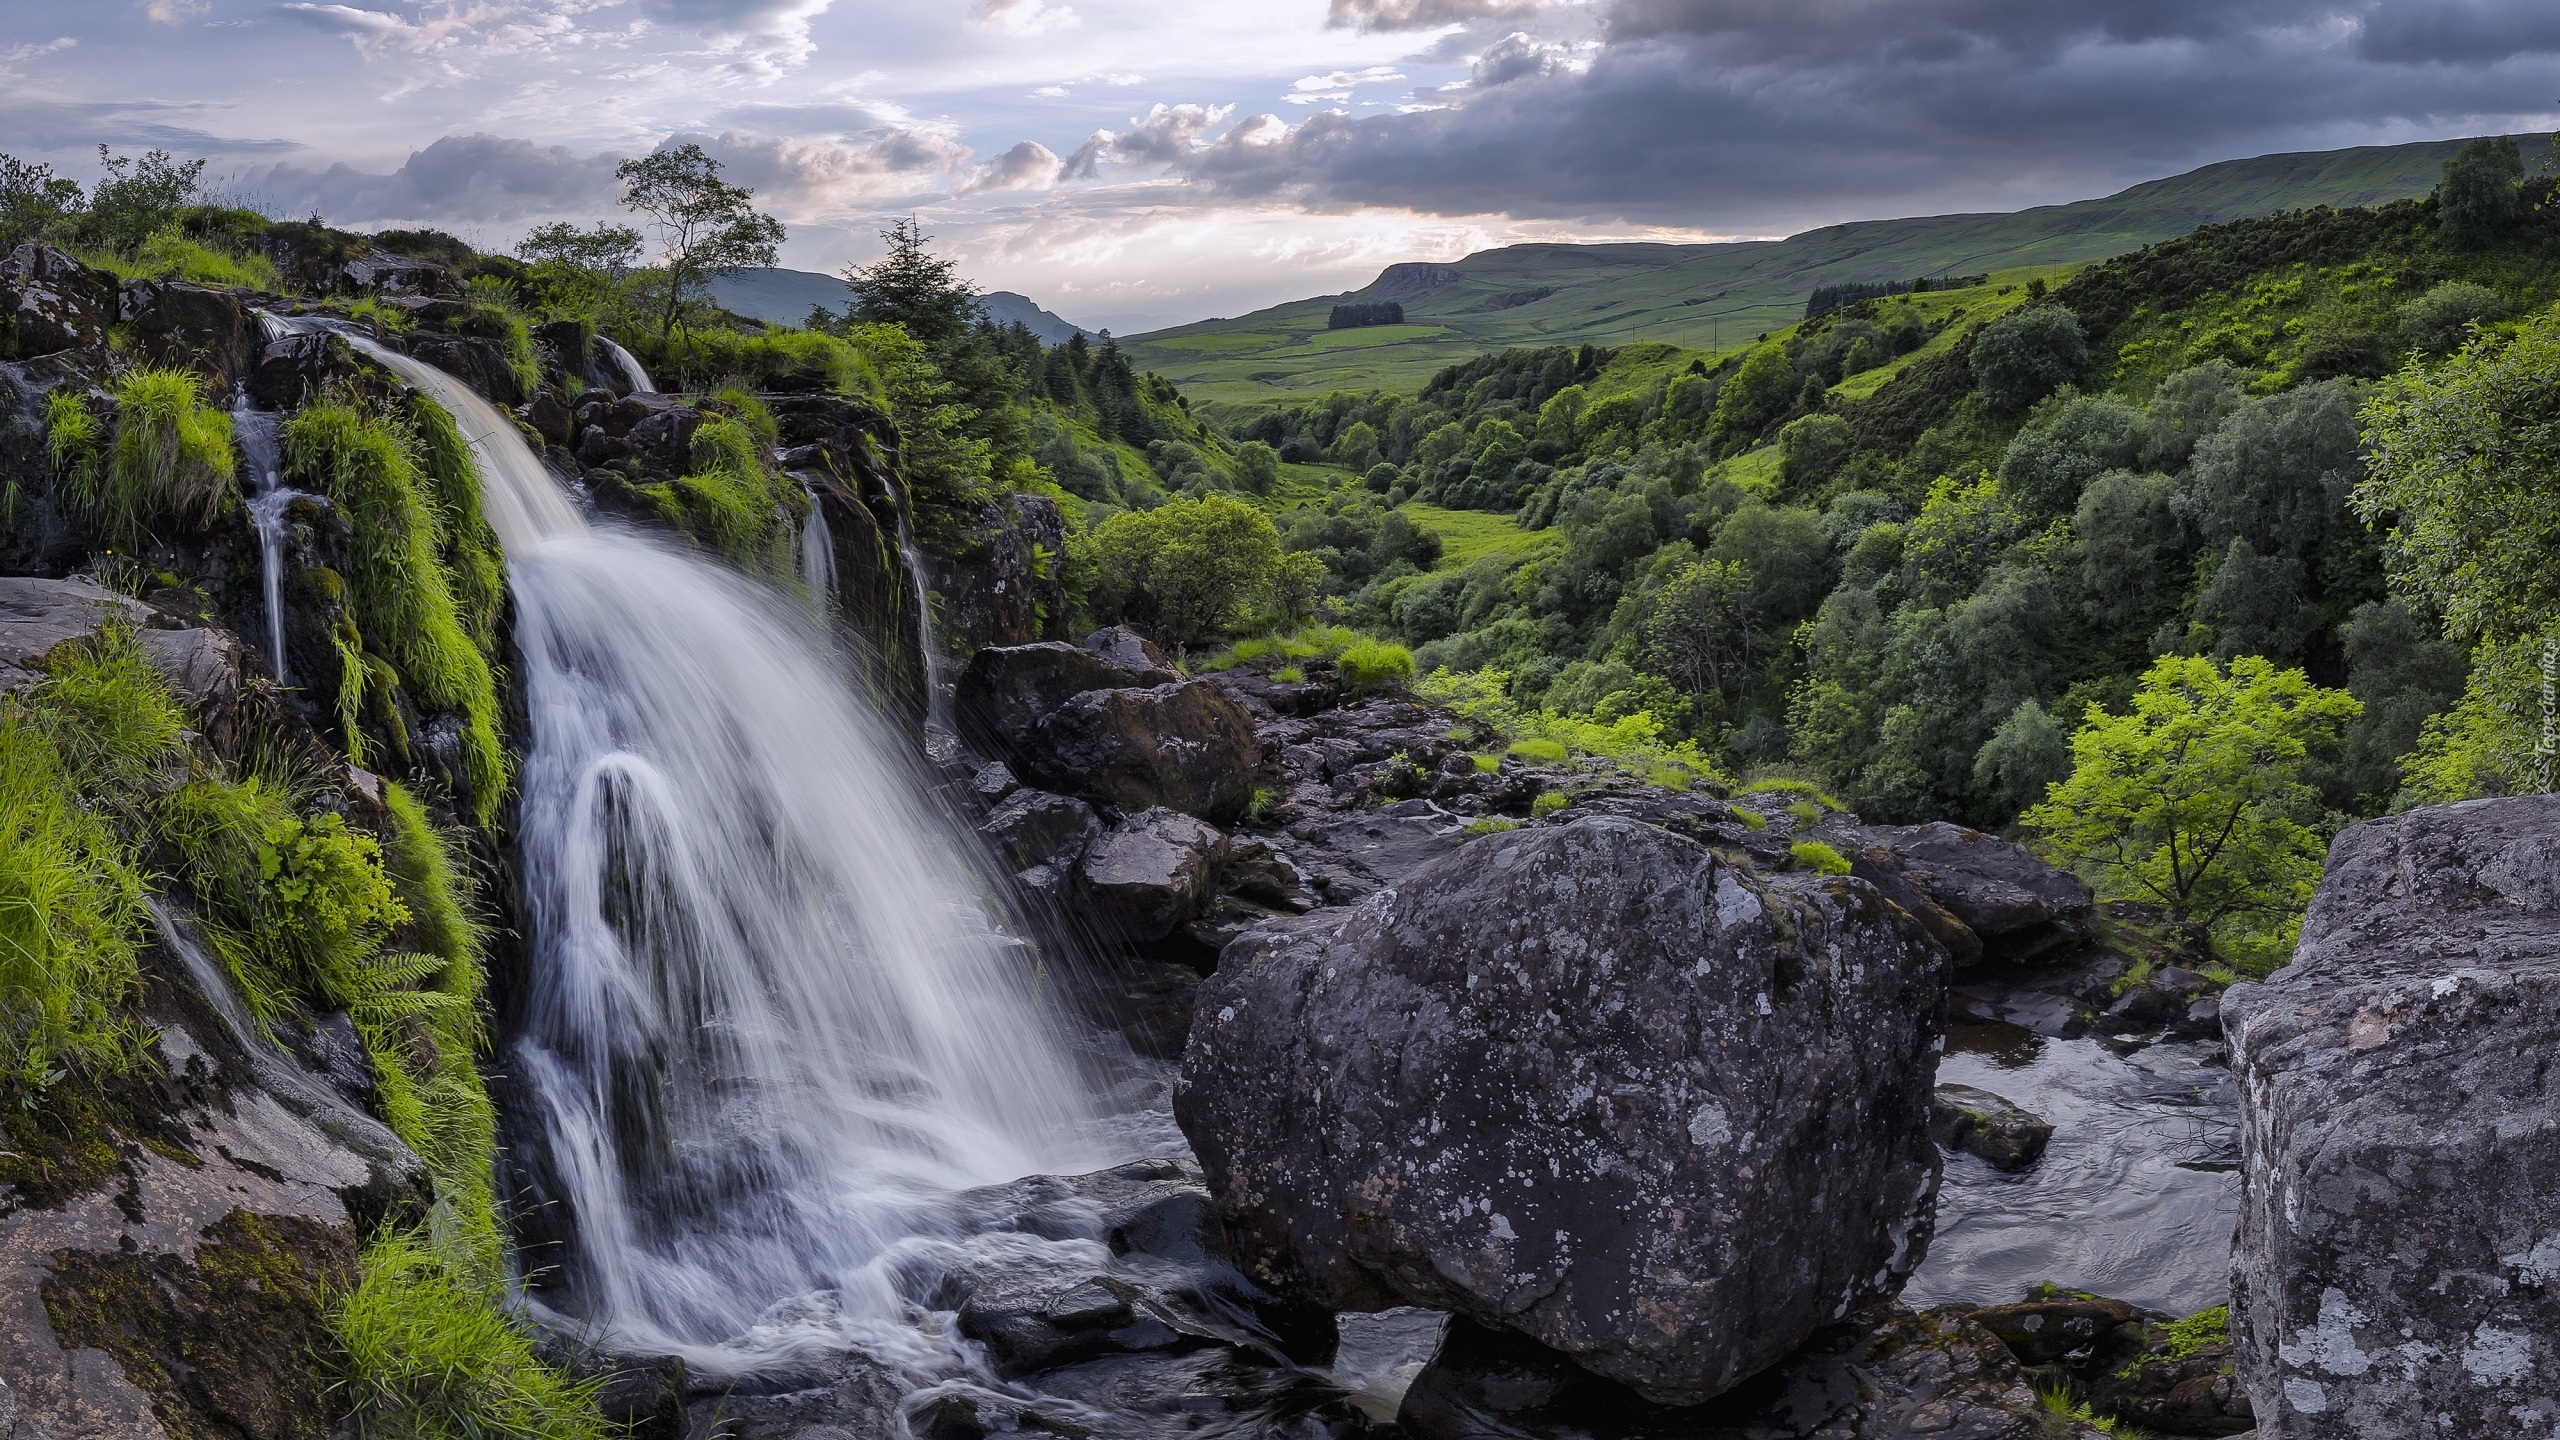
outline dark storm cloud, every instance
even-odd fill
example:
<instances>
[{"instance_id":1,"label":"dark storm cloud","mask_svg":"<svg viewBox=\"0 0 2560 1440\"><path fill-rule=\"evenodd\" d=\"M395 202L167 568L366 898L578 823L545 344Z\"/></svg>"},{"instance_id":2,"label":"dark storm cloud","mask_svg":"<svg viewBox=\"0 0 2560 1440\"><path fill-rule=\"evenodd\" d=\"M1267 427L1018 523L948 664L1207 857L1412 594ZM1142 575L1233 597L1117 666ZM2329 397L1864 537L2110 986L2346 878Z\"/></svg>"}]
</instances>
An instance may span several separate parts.
<instances>
[{"instance_id":1,"label":"dark storm cloud","mask_svg":"<svg viewBox=\"0 0 2560 1440\"><path fill-rule=\"evenodd\" d=\"M280 164L244 177L241 186L279 213L317 213L333 221L354 224L409 220L500 222L587 209L602 213L613 208L620 194L612 174L616 156L580 156L564 147L544 147L525 140L488 135L447 136L412 154L395 172L369 173L341 163L320 171Z\"/></svg>"},{"instance_id":2,"label":"dark storm cloud","mask_svg":"<svg viewBox=\"0 0 2560 1440\"><path fill-rule=\"evenodd\" d=\"M1448 107L1400 115L1318 115L1279 140L1268 128L1186 138L1178 168L1217 193L1328 206L1387 205L1446 212L1627 219L1768 234L1839 216L2014 204L2021 197L2086 195L2214 159L2391 137L2511 129L2560 97L2560 8L2549 0L2353 3L2310 0L1732 0L1621 0L1603 12L1597 48L1556 45L1522 33L1483 48L1469 84L1437 95Z\"/></svg>"}]
</instances>

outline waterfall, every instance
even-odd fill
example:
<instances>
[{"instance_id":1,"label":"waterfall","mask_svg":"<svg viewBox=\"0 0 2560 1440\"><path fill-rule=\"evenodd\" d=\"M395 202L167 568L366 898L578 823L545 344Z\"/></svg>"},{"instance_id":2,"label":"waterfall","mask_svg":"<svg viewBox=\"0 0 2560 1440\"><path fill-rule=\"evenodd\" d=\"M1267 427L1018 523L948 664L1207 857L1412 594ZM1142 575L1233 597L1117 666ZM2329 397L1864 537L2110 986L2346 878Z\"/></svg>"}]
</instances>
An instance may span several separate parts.
<instances>
[{"instance_id":1,"label":"waterfall","mask_svg":"<svg viewBox=\"0 0 2560 1440\"><path fill-rule=\"evenodd\" d=\"M248 507L260 545L269 656L278 684L290 684L284 644L284 621L281 587L284 509L302 493L280 487L281 464L275 415L252 407L244 385L235 394L233 413L234 432L249 468L254 492Z\"/></svg>"},{"instance_id":2,"label":"waterfall","mask_svg":"<svg viewBox=\"0 0 2560 1440\"><path fill-rule=\"evenodd\" d=\"M598 335L595 342L604 350L606 356L623 375L629 393L657 393L643 366L628 350L606 337Z\"/></svg>"},{"instance_id":3,"label":"waterfall","mask_svg":"<svg viewBox=\"0 0 2560 1440\"><path fill-rule=\"evenodd\" d=\"M524 1027L508 1060L544 1135L549 1172L577 1233L542 1300L622 1348L679 1354L710 1371L737 1372L809 1349L929 1350L895 1291L899 1246L948 1229L953 1195L967 1187L1107 1163L1087 1084L1035 992L1025 951L990 922L981 870L957 824L931 807L913 756L838 671L806 614L775 591L634 532L585 522L506 418L453 377L353 334L350 342L452 410L479 461L486 509L506 551L530 734L520 777L519 848L530 961Z\"/></svg>"},{"instance_id":4,"label":"waterfall","mask_svg":"<svg viewBox=\"0 0 2560 1440\"><path fill-rule=\"evenodd\" d=\"M804 481L803 489L808 505L808 514L800 530L797 554L797 577L808 592L813 614L824 621L834 587L834 559L832 539L817 492L813 484Z\"/></svg>"},{"instance_id":5,"label":"waterfall","mask_svg":"<svg viewBox=\"0 0 2560 1440\"><path fill-rule=\"evenodd\" d=\"M941 660L936 642L930 597L921 556L912 535L903 505L898 512L898 544L909 576L916 617L916 640L921 656L927 703L927 725L947 731L955 729L950 705L941 680Z\"/></svg>"}]
</instances>

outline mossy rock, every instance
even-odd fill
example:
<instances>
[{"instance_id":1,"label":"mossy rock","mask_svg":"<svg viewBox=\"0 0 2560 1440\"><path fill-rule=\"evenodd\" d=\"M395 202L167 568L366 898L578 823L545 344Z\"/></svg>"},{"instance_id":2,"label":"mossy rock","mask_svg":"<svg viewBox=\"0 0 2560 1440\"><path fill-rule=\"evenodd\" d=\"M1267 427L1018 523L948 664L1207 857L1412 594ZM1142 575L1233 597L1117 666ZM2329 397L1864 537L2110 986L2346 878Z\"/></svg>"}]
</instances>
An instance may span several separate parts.
<instances>
[{"instance_id":1,"label":"mossy rock","mask_svg":"<svg viewBox=\"0 0 2560 1440\"><path fill-rule=\"evenodd\" d=\"M67 1348L92 1347L113 1358L127 1379L151 1397L153 1412L173 1440L318 1440L336 1428L329 1357L314 1338L324 1335L331 1298L355 1283L357 1251L350 1230L294 1216L267 1216L236 1209L210 1228L190 1259L164 1254L60 1252L40 1291L57 1339Z\"/></svg>"}]
</instances>

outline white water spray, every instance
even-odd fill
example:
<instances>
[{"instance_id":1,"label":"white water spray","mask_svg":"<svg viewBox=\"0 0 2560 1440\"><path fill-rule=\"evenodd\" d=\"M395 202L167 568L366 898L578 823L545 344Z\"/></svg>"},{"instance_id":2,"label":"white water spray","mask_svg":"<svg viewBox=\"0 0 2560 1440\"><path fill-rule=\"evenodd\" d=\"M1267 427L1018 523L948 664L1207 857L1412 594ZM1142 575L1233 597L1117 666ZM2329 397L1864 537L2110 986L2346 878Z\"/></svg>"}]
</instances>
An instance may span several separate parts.
<instances>
[{"instance_id":1,"label":"white water spray","mask_svg":"<svg viewBox=\"0 0 2560 1440\"><path fill-rule=\"evenodd\" d=\"M804 616L767 588L624 530L588 527L503 415L451 376L353 335L354 344L453 411L480 465L486 511L507 553L530 730L518 830L532 961L525 1030L509 1063L539 1111L553 1181L578 1234L545 1299L623 1347L676 1353L714 1372L749 1369L808 1350L916 1351L891 1271L899 1247L946 1228L956 1192L1042 1170L1072 1172L1114 1159L1091 1140L1089 1091L1034 993L1027 955L988 921L984 881L952 824L929 808L911 755L835 670Z\"/></svg>"},{"instance_id":2,"label":"white water spray","mask_svg":"<svg viewBox=\"0 0 2560 1440\"><path fill-rule=\"evenodd\" d=\"M646 371L631 352L608 338L598 335L595 340L608 358L624 377L628 393L657 393Z\"/></svg>"},{"instance_id":3,"label":"white water spray","mask_svg":"<svg viewBox=\"0 0 2560 1440\"><path fill-rule=\"evenodd\" d=\"M808 594L813 615L824 621L835 582L832 536L815 486L804 481L803 490L809 509L798 536L797 576Z\"/></svg>"},{"instance_id":4,"label":"white water spray","mask_svg":"<svg viewBox=\"0 0 2560 1440\"><path fill-rule=\"evenodd\" d=\"M955 729L950 703L941 680L941 661L935 633L930 596L921 554L914 542L903 509L898 516L898 543L909 578L916 618L916 642L920 651L927 702L927 725L949 732Z\"/></svg>"}]
</instances>

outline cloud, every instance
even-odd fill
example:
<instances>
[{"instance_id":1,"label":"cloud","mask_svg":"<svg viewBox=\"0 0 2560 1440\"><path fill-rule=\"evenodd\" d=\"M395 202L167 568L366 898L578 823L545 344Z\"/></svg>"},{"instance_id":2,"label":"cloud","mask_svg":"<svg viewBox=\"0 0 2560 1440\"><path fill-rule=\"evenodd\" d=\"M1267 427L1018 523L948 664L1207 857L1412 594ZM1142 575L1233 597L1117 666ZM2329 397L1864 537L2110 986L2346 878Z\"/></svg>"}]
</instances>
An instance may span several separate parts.
<instances>
[{"instance_id":1,"label":"cloud","mask_svg":"<svg viewBox=\"0 0 2560 1440\"><path fill-rule=\"evenodd\" d=\"M1210 204L1291 203L1323 212L1396 205L1442 215L1502 215L1694 226L1728 234L1773 234L1860 216L1998 208L2080 197L2234 155L2539 127L2560 87L2560 11L2542 0L2090 0L2062 7L2044 0L1614 0L1562 33L1524 28L1476 45L1465 81L1420 92L1410 114L1312 114L1299 123L1159 120L1154 144L1103 131L1069 159L1070 173L1089 176L1100 163L1163 165ZM1339 0L1337 24L1461 23L1472 19L1429 1Z\"/></svg>"},{"instance_id":2,"label":"cloud","mask_svg":"<svg viewBox=\"0 0 2560 1440\"><path fill-rule=\"evenodd\" d=\"M10 148L20 153L93 155L96 144L164 148L185 156L269 155L302 149L300 143L286 139L228 137L204 127L230 108L219 104L152 101L68 101L45 99L0 99L0 134L10 137ZM10 74L15 48L0 52L0 75ZM60 41L34 49L37 54L68 47Z\"/></svg>"},{"instance_id":3,"label":"cloud","mask_svg":"<svg viewBox=\"0 0 2560 1440\"><path fill-rule=\"evenodd\" d=\"M1056 187L1063 176L1065 165L1059 156L1038 142L1025 140L991 160L975 166L956 192L962 195L999 191L1046 190Z\"/></svg>"},{"instance_id":4,"label":"cloud","mask_svg":"<svg viewBox=\"0 0 2560 1440\"><path fill-rule=\"evenodd\" d=\"M540 146L522 139L481 134L445 137L410 155L398 169L386 174L364 172L342 162L317 171L282 163L241 177L240 187L282 213L314 213L341 224L509 222L563 215L602 214L618 206L620 189L612 174L619 157L609 154L579 155L562 146Z\"/></svg>"},{"instance_id":5,"label":"cloud","mask_svg":"<svg viewBox=\"0 0 2560 1440\"><path fill-rule=\"evenodd\" d=\"M210 7L206 0L147 0L143 8L147 18L156 24L174 25L207 13Z\"/></svg>"},{"instance_id":6,"label":"cloud","mask_svg":"<svg viewBox=\"0 0 2560 1440\"><path fill-rule=\"evenodd\" d=\"M1044 0L977 0L971 11L972 19L982 25L1011 34L1024 35L1077 24L1079 19L1073 9L1062 5L1050 5Z\"/></svg>"},{"instance_id":7,"label":"cloud","mask_svg":"<svg viewBox=\"0 0 2560 1440\"><path fill-rule=\"evenodd\" d=\"M1065 178L1082 179L1095 177L1102 163L1172 165L1190 158L1200 146L1203 137L1233 114L1234 106L1168 105L1158 102L1145 116L1132 118L1130 131L1097 130L1065 160Z\"/></svg>"},{"instance_id":8,"label":"cloud","mask_svg":"<svg viewBox=\"0 0 2560 1440\"><path fill-rule=\"evenodd\" d=\"M936 130L906 126L884 126L850 136L776 136L733 130L715 134L681 133L668 137L668 144L695 142L722 164L724 179L756 190L758 206L788 215L822 213L881 197L911 194L954 170L969 157L968 148Z\"/></svg>"},{"instance_id":9,"label":"cloud","mask_svg":"<svg viewBox=\"0 0 2560 1440\"><path fill-rule=\"evenodd\" d=\"M1334 28L1351 28L1367 32L1413 31L1492 20L1524 19L1536 14L1540 7L1536 0L1330 0L1327 25Z\"/></svg>"}]
</instances>

